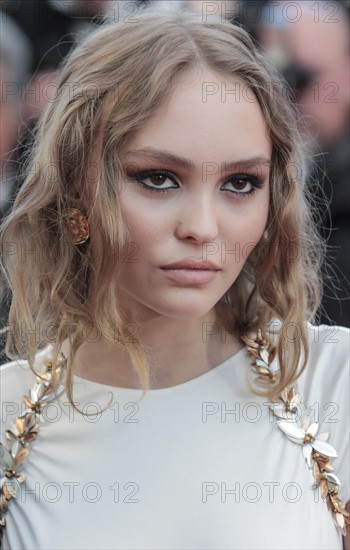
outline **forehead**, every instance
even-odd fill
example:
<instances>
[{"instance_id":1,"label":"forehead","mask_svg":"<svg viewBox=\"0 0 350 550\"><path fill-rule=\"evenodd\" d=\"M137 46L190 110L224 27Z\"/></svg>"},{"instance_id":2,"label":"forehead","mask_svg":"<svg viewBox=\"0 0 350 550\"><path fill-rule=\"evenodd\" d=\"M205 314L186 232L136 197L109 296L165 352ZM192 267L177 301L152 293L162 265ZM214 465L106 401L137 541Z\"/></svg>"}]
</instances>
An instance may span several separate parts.
<instances>
[{"instance_id":1,"label":"forehead","mask_svg":"<svg viewBox=\"0 0 350 550\"><path fill-rule=\"evenodd\" d=\"M131 138L128 147L133 149L144 146L170 150L185 157L191 156L198 163L212 161L223 162L229 159L242 158L249 156L271 156L271 144L265 120L255 95L239 77L223 76L210 70L203 69L189 72L178 78L173 86L169 99L160 106L147 123Z\"/></svg>"}]
</instances>

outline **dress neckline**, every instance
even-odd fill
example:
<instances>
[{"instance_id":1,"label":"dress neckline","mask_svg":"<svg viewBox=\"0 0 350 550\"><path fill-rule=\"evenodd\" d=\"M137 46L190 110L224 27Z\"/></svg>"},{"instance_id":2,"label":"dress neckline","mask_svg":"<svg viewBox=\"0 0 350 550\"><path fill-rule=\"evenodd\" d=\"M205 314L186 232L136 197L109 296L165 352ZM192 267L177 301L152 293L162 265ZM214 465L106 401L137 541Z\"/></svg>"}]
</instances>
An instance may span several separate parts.
<instances>
[{"instance_id":1,"label":"dress neckline","mask_svg":"<svg viewBox=\"0 0 350 550\"><path fill-rule=\"evenodd\" d=\"M219 364L202 374L182 383L162 388L150 389L146 392L151 395L163 395L169 393L174 393L191 387L202 382L213 376L217 376L230 363L234 364L248 353L245 346ZM128 388L96 382L78 375L73 375L73 383L86 384L92 388L101 389L106 389L110 391L117 391L126 394L133 395L142 393L142 388Z\"/></svg>"}]
</instances>

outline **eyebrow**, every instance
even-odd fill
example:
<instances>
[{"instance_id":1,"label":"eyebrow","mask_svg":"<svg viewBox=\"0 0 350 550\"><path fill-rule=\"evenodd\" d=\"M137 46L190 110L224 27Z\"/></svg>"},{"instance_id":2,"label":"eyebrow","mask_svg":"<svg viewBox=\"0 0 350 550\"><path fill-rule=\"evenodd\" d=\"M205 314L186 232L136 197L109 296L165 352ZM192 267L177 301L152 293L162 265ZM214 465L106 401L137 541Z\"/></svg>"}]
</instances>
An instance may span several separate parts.
<instances>
[{"instance_id":1,"label":"eyebrow","mask_svg":"<svg viewBox=\"0 0 350 550\"><path fill-rule=\"evenodd\" d=\"M173 154L164 150L158 150L148 146L147 148L135 150L128 150L125 154L125 158L129 157L140 158L144 160L157 161L165 163L177 164L179 166L187 170L192 170L196 167L193 162L187 159ZM271 165L271 160L263 156L257 156L249 158L241 159L233 161L220 163L228 170L236 169L238 167L250 167L257 166L262 164L267 165Z\"/></svg>"}]
</instances>

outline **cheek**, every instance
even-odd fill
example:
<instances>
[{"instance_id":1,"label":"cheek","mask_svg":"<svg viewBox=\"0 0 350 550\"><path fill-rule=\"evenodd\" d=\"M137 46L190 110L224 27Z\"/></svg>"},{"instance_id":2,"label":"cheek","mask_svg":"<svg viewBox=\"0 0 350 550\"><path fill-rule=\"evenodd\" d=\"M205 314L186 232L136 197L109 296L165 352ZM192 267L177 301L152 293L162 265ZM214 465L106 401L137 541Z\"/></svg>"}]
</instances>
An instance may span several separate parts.
<instances>
[{"instance_id":1,"label":"cheek","mask_svg":"<svg viewBox=\"0 0 350 550\"><path fill-rule=\"evenodd\" d=\"M130 204L126 201L121 204L124 220L129 232L131 242L135 245L138 256L144 256L148 254L149 249L162 239L165 229L164 212L162 216L161 209L151 208L144 204L140 204L137 200Z\"/></svg>"},{"instance_id":2,"label":"cheek","mask_svg":"<svg viewBox=\"0 0 350 550\"><path fill-rule=\"evenodd\" d=\"M268 199L264 197L265 200L259 202L257 206L250 207L239 215L230 215L231 223L226 226L228 230L225 234L225 241L221 245L224 251L221 258L234 263L244 264L247 258L263 235L266 227L268 216Z\"/></svg>"}]
</instances>

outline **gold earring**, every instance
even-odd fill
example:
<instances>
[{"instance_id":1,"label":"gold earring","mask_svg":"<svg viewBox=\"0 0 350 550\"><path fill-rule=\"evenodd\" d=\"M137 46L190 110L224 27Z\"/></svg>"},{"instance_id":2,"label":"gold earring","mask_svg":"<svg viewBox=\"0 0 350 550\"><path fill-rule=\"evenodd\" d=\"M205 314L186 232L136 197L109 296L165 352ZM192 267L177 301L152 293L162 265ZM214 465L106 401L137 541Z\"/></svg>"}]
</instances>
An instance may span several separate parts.
<instances>
[{"instance_id":1,"label":"gold earring","mask_svg":"<svg viewBox=\"0 0 350 550\"><path fill-rule=\"evenodd\" d=\"M88 221L85 215L79 210L75 208L69 208L67 211L68 220L73 238L74 244L83 244L88 240L90 235L90 231Z\"/></svg>"}]
</instances>

